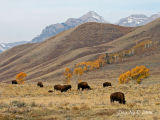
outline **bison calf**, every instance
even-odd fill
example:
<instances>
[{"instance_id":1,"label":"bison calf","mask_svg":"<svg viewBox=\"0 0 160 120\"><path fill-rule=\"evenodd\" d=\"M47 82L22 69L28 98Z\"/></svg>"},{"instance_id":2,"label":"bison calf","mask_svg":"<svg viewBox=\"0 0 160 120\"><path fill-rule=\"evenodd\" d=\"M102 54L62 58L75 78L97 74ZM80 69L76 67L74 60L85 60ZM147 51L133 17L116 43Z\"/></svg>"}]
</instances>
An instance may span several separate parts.
<instances>
[{"instance_id":1,"label":"bison calf","mask_svg":"<svg viewBox=\"0 0 160 120\"><path fill-rule=\"evenodd\" d=\"M110 99L111 103L115 101L117 101L121 104L125 104L126 103L124 93L120 92L114 92L116 93L112 93L110 96Z\"/></svg>"},{"instance_id":2,"label":"bison calf","mask_svg":"<svg viewBox=\"0 0 160 120\"><path fill-rule=\"evenodd\" d=\"M17 84L19 83L15 80L12 80L12 84Z\"/></svg>"},{"instance_id":3,"label":"bison calf","mask_svg":"<svg viewBox=\"0 0 160 120\"><path fill-rule=\"evenodd\" d=\"M105 87L112 86L110 82L105 82L104 84L103 82L103 87Z\"/></svg>"},{"instance_id":4,"label":"bison calf","mask_svg":"<svg viewBox=\"0 0 160 120\"><path fill-rule=\"evenodd\" d=\"M55 85L54 88L54 90L58 90L62 92L65 92L70 89L71 91L71 85Z\"/></svg>"},{"instance_id":5,"label":"bison calf","mask_svg":"<svg viewBox=\"0 0 160 120\"><path fill-rule=\"evenodd\" d=\"M42 82L38 82L37 85L37 86L42 87L43 87L43 83Z\"/></svg>"},{"instance_id":6,"label":"bison calf","mask_svg":"<svg viewBox=\"0 0 160 120\"><path fill-rule=\"evenodd\" d=\"M91 90L91 89L87 82L81 82L79 83L78 84L78 89L79 91L81 87L82 91L85 89Z\"/></svg>"}]
</instances>

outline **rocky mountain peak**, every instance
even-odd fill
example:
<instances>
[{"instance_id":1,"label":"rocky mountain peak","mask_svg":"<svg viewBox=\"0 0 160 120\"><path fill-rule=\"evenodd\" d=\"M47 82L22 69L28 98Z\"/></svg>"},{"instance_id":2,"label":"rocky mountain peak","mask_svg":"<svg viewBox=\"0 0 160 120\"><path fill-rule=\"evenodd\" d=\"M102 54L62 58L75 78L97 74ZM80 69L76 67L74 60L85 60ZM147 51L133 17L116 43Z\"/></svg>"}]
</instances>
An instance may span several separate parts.
<instances>
[{"instance_id":1,"label":"rocky mountain peak","mask_svg":"<svg viewBox=\"0 0 160 120\"><path fill-rule=\"evenodd\" d=\"M84 21L91 22L100 22L105 23L106 22L103 17L99 15L95 12L93 11L89 11L89 12L79 18L80 19Z\"/></svg>"},{"instance_id":2,"label":"rocky mountain peak","mask_svg":"<svg viewBox=\"0 0 160 120\"><path fill-rule=\"evenodd\" d=\"M141 14L135 14L131 15L125 18L120 19L120 21L118 23L119 25L124 26L128 26L133 27L140 26L145 24L145 21L149 18L145 15Z\"/></svg>"}]
</instances>

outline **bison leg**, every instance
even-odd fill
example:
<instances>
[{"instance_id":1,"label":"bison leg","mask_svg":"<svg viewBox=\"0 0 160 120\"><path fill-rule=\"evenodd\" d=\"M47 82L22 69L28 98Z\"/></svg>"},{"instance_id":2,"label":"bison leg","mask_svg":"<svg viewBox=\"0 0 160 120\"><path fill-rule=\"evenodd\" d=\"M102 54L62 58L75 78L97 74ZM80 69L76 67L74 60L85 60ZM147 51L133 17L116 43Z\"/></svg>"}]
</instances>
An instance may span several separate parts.
<instances>
[{"instance_id":1,"label":"bison leg","mask_svg":"<svg viewBox=\"0 0 160 120\"><path fill-rule=\"evenodd\" d=\"M110 102L113 103L114 101L114 99L110 98Z\"/></svg>"},{"instance_id":2,"label":"bison leg","mask_svg":"<svg viewBox=\"0 0 160 120\"><path fill-rule=\"evenodd\" d=\"M123 104L123 100L121 98L119 101L120 104Z\"/></svg>"},{"instance_id":3,"label":"bison leg","mask_svg":"<svg viewBox=\"0 0 160 120\"><path fill-rule=\"evenodd\" d=\"M79 85L77 90L80 90L80 86Z\"/></svg>"}]
</instances>

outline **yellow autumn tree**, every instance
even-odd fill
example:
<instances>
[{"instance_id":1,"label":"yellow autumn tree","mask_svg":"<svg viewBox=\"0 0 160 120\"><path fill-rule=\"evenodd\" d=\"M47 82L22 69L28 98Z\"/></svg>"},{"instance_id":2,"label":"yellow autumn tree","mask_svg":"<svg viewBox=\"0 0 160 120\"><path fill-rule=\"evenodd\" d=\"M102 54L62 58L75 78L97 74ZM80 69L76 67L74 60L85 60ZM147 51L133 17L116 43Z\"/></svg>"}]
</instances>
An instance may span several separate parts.
<instances>
[{"instance_id":1,"label":"yellow autumn tree","mask_svg":"<svg viewBox=\"0 0 160 120\"><path fill-rule=\"evenodd\" d=\"M137 81L137 83L141 83L141 80L148 77L149 75L149 69L142 65L141 66L137 66L131 70L131 77L132 79Z\"/></svg>"},{"instance_id":2,"label":"yellow autumn tree","mask_svg":"<svg viewBox=\"0 0 160 120\"><path fill-rule=\"evenodd\" d=\"M81 80L81 76L82 76L84 72L83 68L79 67L77 68L75 68L73 73L76 75L77 75L78 81L79 83Z\"/></svg>"},{"instance_id":3,"label":"yellow autumn tree","mask_svg":"<svg viewBox=\"0 0 160 120\"><path fill-rule=\"evenodd\" d=\"M142 65L143 66L137 66L129 71L128 71L124 73L119 76L119 83L122 84L127 83L131 80L135 80L137 83L141 83L141 82L143 79L148 77L149 75L149 69Z\"/></svg>"},{"instance_id":4,"label":"yellow autumn tree","mask_svg":"<svg viewBox=\"0 0 160 120\"><path fill-rule=\"evenodd\" d=\"M25 79L27 76L28 75L24 72L20 72L20 73L16 75L16 80L18 83L19 84L24 84Z\"/></svg>"},{"instance_id":5,"label":"yellow autumn tree","mask_svg":"<svg viewBox=\"0 0 160 120\"><path fill-rule=\"evenodd\" d=\"M72 74L70 69L68 68L66 68L64 74L65 78L65 82L68 84L71 82Z\"/></svg>"},{"instance_id":6,"label":"yellow autumn tree","mask_svg":"<svg viewBox=\"0 0 160 120\"><path fill-rule=\"evenodd\" d=\"M103 54L99 56L98 59L100 66L101 67L103 67L105 65L106 61L106 54Z\"/></svg>"}]
</instances>

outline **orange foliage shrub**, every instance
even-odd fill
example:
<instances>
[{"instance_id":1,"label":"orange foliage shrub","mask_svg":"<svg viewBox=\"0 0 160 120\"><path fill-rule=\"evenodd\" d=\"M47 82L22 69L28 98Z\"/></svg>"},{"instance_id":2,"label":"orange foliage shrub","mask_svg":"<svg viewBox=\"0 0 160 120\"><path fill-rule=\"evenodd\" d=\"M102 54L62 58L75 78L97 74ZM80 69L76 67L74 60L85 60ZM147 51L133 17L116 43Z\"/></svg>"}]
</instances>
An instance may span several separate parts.
<instances>
[{"instance_id":1,"label":"orange foliage shrub","mask_svg":"<svg viewBox=\"0 0 160 120\"><path fill-rule=\"evenodd\" d=\"M143 79L149 76L149 69L142 65L143 66L137 66L131 70L127 72L120 75L119 79L119 83L124 84L122 83L127 83L131 80L136 80L137 83L141 83L142 79Z\"/></svg>"},{"instance_id":2,"label":"orange foliage shrub","mask_svg":"<svg viewBox=\"0 0 160 120\"><path fill-rule=\"evenodd\" d=\"M27 74L23 72L20 72L20 73L16 75L16 80L18 83L19 84L24 84L24 81L27 76Z\"/></svg>"}]
</instances>

